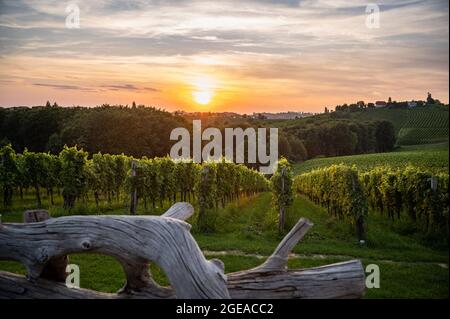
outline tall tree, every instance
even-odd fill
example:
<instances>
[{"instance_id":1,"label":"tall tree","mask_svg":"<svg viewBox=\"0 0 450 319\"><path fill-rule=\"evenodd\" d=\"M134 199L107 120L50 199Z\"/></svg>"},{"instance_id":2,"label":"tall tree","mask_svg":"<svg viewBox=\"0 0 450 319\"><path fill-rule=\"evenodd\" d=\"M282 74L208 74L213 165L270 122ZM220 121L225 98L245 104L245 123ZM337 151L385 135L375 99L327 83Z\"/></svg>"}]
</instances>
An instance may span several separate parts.
<instances>
[{"instance_id":1,"label":"tall tree","mask_svg":"<svg viewBox=\"0 0 450 319\"><path fill-rule=\"evenodd\" d=\"M394 147L396 142L395 131L394 127L392 123L388 121L381 121L377 123L375 135L376 135L377 147L377 152L385 152L393 150Z\"/></svg>"}]
</instances>

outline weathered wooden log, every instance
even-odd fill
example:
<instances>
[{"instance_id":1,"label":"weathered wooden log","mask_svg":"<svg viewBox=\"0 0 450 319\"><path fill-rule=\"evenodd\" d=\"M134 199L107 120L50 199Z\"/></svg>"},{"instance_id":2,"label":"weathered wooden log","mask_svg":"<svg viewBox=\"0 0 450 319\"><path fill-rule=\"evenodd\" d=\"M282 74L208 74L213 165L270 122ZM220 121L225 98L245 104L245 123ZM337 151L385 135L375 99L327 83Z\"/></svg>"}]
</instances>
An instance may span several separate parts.
<instances>
[{"instance_id":1,"label":"weathered wooden log","mask_svg":"<svg viewBox=\"0 0 450 319\"><path fill-rule=\"evenodd\" d=\"M27 224L1 224L0 229L0 259L11 259L21 262L26 267L29 279L33 281L38 279L44 266L51 257L81 252L92 252L101 253L115 257L124 265L131 265L153 261L163 269L169 280L176 296L180 298L230 298L226 286L226 278L222 270L215 262L207 261L189 231L190 225L182 221L172 218L151 216L71 216L51 219L42 222ZM130 271L130 267L124 266L125 272Z\"/></svg>"},{"instance_id":2,"label":"weathered wooden log","mask_svg":"<svg viewBox=\"0 0 450 319\"><path fill-rule=\"evenodd\" d=\"M32 283L23 276L2 271L0 271L0 299L98 299L119 298L120 295L114 294L103 293L86 289L74 289L68 288L65 284L44 279L39 279Z\"/></svg>"},{"instance_id":3,"label":"weathered wooden log","mask_svg":"<svg viewBox=\"0 0 450 319\"><path fill-rule=\"evenodd\" d=\"M164 217L168 217L177 219L185 221L186 220L193 215L194 211L194 210L193 206L189 203L185 202L178 202L173 205L162 215L160 216Z\"/></svg>"},{"instance_id":4,"label":"weathered wooden log","mask_svg":"<svg viewBox=\"0 0 450 319\"><path fill-rule=\"evenodd\" d=\"M277 247L274 252L263 264L253 270L258 272L265 271L277 271L286 270L287 268L288 257L292 250L295 246L304 236L307 232L313 225L308 219L301 218L297 223L291 230L283 239Z\"/></svg>"},{"instance_id":5,"label":"weathered wooden log","mask_svg":"<svg viewBox=\"0 0 450 319\"><path fill-rule=\"evenodd\" d=\"M135 262L130 260L120 260L126 276L126 282L124 286L118 293L132 294L140 291L146 288L147 294L153 298L174 298L172 290L158 285L153 279L149 270L149 263L146 261ZM64 282L66 277L66 267L68 263L68 257L64 255L51 258L46 264L42 271L40 278L48 279L55 281ZM184 202L178 202L170 207L162 216L178 219L184 221L193 215L194 209L190 203ZM24 212L23 217L25 223L38 222L46 220L50 218L49 211L40 209L38 210L28 210Z\"/></svg>"},{"instance_id":6,"label":"weathered wooden log","mask_svg":"<svg viewBox=\"0 0 450 319\"><path fill-rule=\"evenodd\" d=\"M252 269L251 270L228 274L227 286L230 293L231 298L240 299L340 299L353 299L360 298L364 295L365 285L363 266L359 260L350 261L302 270L261 271Z\"/></svg>"},{"instance_id":7,"label":"weathered wooden log","mask_svg":"<svg viewBox=\"0 0 450 319\"><path fill-rule=\"evenodd\" d=\"M146 291L149 298L163 299L166 298L175 298L174 294L172 290L168 288L162 287L153 280L149 267L148 261L135 261L122 259L120 261L125 272L126 276L126 282L124 286L118 293L127 295L139 293L144 290ZM165 217L178 219L184 221L193 215L194 209L190 203L184 202L178 202L173 205L161 216Z\"/></svg>"},{"instance_id":8,"label":"weathered wooden log","mask_svg":"<svg viewBox=\"0 0 450 319\"><path fill-rule=\"evenodd\" d=\"M361 263L356 260L302 270L290 270L282 272L262 272L256 273L251 271L228 274L228 288L231 298L238 299L244 298L255 299L281 299L285 298L298 299L351 298L361 298L364 291L364 278ZM39 279L35 282L30 282L23 276L6 272L0 271L0 299L86 299L110 299L130 298L163 299L176 298L171 287L164 288L164 293L155 292L152 288L146 288L132 294L114 294L98 292L86 289L70 289L64 284L43 279Z\"/></svg>"},{"instance_id":9,"label":"weathered wooden log","mask_svg":"<svg viewBox=\"0 0 450 319\"><path fill-rule=\"evenodd\" d=\"M303 270L287 270L287 264L289 255L297 243L302 239L313 224L302 217L283 239L273 253L261 266L248 270L229 274L227 285L232 298L241 299L288 298L292 299L303 298L361 298L364 292L365 287L363 266L360 261L356 260Z\"/></svg>"},{"instance_id":10,"label":"weathered wooden log","mask_svg":"<svg viewBox=\"0 0 450 319\"><path fill-rule=\"evenodd\" d=\"M233 298L358 298L362 297L365 287L364 273L361 262L357 260L302 270L287 270L287 261L289 253L312 225L307 219L300 219L294 227L285 237L274 252L262 265L249 270L228 274L227 284L229 295ZM69 289L65 285L52 282L40 278L33 282L27 281L21 276L0 272L0 298L167 298L184 297L177 293L177 288L172 280L172 287L161 287L151 279L148 269L148 258L137 258L133 251L118 251L111 253L111 248L106 247L107 241L102 249L92 246L90 250L111 255L117 258L123 265L127 278L127 284L119 294L110 294L100 293L83 289L79 290ZM144 222L147 217L141 217L138 223L131 222L135 217L116 217L120 221L122 234L134 234L147 227L154 226ZM169 209L160 220L170 220L174 218L185 219L192 215L194 209L187 203L178 203ZM215 271L217 276L223 276L222 272L216 269L223 269L223 264L217 260L207 262L208 267L213 267L212 279ZM90 231L92 227L104 229L99 220L91 220L92 226L83 226ZM11 226L20 229L19 225L4 225L0 232L0 244L3 239L2 234L3 229ZM183 245L184 249L190 253L190 246ZM174 262L168 266L176 267L180 263ZM128 223L127 229L122 229L124 223ZM63 230L65 222L59 225ZM205 282L196 282L203 286ZM11 258L9 251L5 254ZM2 256L0 245L0 260ZM182 223L183 227L189 224ZM51 229L56 229L54 224ZM107 243L112 245L113 241ZM167 271L164 266L162 270Z\"/></svg>"},{"instance_id":11,"label":"weathered wooden log","mask_svg":"<svg viewBox=\"0 0 450 319\"><path fill-rule=\"evenodd\" d=\"M56 256L52 258L48 261L43 269L40 277L46 279L52 280L54 281L65 282L66 276L67 278L66 268L68 264L68 256L63 255L61 256ZM38 222L46 220L50 218L50 213L46 210L39 209L37 210L29 210L25 211L23 215L23 219L24 223L31 223Z\"/></svg>"}]
</instances>

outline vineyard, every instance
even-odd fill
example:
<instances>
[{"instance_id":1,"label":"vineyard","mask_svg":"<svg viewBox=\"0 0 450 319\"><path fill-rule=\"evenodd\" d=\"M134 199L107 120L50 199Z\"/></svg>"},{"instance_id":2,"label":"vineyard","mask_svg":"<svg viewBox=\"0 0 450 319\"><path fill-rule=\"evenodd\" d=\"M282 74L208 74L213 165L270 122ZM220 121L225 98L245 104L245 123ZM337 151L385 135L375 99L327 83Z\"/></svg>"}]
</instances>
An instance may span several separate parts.
<instances>
[{"instance_id":1,"label":"vineyard","mask_svg":"<svg viewBox=\"0 0 450 319\"><path fill-rule=\"evenodd\" d=\"M123 155L95 154L90 158L88 153L75 147L65 147L58 156L45 153L26 152L17 155L9 145L0 149L0 180L3 197L3 205L6 209L11 206L14 193L22 199L26 191L33 190L37 207L42 207L41 194L44 190L50 199L51 205L55 204L55 194L61 194L64 208L70 211L77 203L84 204L93 199L97 208L102 202L110 205L114 202L136 207L139 202L143 202L144 209L168 206L178 201L198 202L200 209L200 216L207 220L206 214L209 209L224 205L243 196L249 196L268 189L269 181L260 173L243 165L237 165L224 160L206 163L202 165L188 161L173 161L169 157L149 159L145 157L137 159ZM130 202L130 194L135 194L134 203Z\"/></svg>"},{"instance_id":2,"label":"vineyard","mask_svg":"<svg viewBox=\"0 0 450 319\"><path fill-rule=\"evenodd\" d=\"M408 114L407 119L398 134L398 144L403 145L410 145L421 144L436 143L444 141L448 141L449 131L449 116L447 107L442 107L436 106L432 107L420 108L408 110Z\"/></svg>"},{"instance_id":3,"label":"vineyard","mask_svg":"<svg viewBox=\"0 0 450 319\"><path fill-rule=\"evenodd\" d=\"M290 227L301 217L307 217L315 224L314 231L305 238L304 243L293 251L298 257L292 257L291 266L303 268L347 260L349 255L361 259L365 265L377 262L383 273L383 289L368 290L366 297L448 297L445 284L448 280L447 270L437 265L448 263L447 251L431 249L409 234L400 233L385 224L398 222L398 216L392 203L391 176L377 180L379 170L367 167L364 171L343 165L322 168L314 174L305 175L300 187L300 177L294 178L293 190L300 188L301 195L290 193L289 179L292 177L289 164L284 160L280 162L271 182L255 171L242 166L222 161L199 165L189 161L174 162L167 158L134 158L122 155L96 154L92 155L75 148L66 148L60 155L26 152L18 155L7 146L1 150L2 158L0 175L4 194L13 194L3 216L3 222L21 222L24 202L32 209L37 205L37 189L44 207L48 207L50 199L54 195L54 206L50 207L53 216L55 211L64 215L79 214L79 207L87 204L92 207L87 213L94 214L123 215L130 206L130 194L134 188L139 205L138 214L160 214L162 206L168 207L174 201L187 200L195 203L196 218L193 222L193 234L207 257L218 257L227 264L226 272L243 270L260 264L261 255L266 256L278 245L280 230L276 227L280 209L286 208L286 228ZM423 170L408 169L406 176L401 175L402 171L384 167L386 171L397 174L396 188L407 176L410 189L402 189L402 209L400 213L401 222L413 220L407 206L414 205L418 229L424 233L427 218L430 231L444 226L434 213L440 209L421 210L425 206L443 202L441 197L430 194L431 181L417 184L418 178ZM70 260L83 268L82 287L114 293L122 286L125 279L120 264L104 255L70 255ZM373 200L367 192L371 184L383 190L381 209L376 208ZM0 269L20 273L27 272L19 263L1 261ZM168 285L167 279L162 270L152 264L151 268L159 284ZM438 174L437 190L448 183L448 179ZM367 238L367 246L355 245L355 230L358 238ZM417 280L412 283L409 278L412 272ZM418 194L408 202L407 195ZM149 193L151 184L158 190ZM214 229L214 218L220 227ZM267 192L271 183L272 194ZM329 190L327 198L323 190ZM63 208L67 197L67 209ZM99 282L98 278L109 278Z\"/></svg>"},{"instance_id":4,"label":"vineyard","mask_svg":"<svg viewBox=\"0 0 450 319\"><path fill-rule=\"evenodd\" d=\"M354 166L353 168L343 165L334 165L329 167L312 170L311 172L298 175L295 180L295 190L307 196L315 203L326 207L329 213L339 218L345 218L357 226L357 233L359 240L364 239L364 221L370 208L370 212L376 212L392 221L397 220L407 220L412 223L416 229L429 237L444 241L448 241L448 217L449 213L448 194L449 177L447 173L434 174L428 171L412 166L408 166L403 169L393 169L388 166L380 166L364 172L358 172Z\"/></svg>"},{"instance_id":5,"label":"vineyard","mask_svg":"<svg viewBox=\"0 0 450 319\"><path fill-rule=\"evenodd\" d=\"M313 169L325 167L337 164L344 164L348 166L356 166L359 171L367 171L379 166L389 166L394 169L397 168L402 168L408 165L412 165L416 167L436 173L443 173L448 172L449 157L448 152L448 143L442 143L438 144L434 144L414 146L401 146L397 151L385 153L365 154L360 155L320 158L312 159L302 163L298 163L294 165L294 171L296 174L309 172Z\"/></svg>"},{"instance_id":6,"label":"vineyard","mask_svg":"<svg viewBox=\"0 0 450 319\"><path fill-rule=\"evenodd\" d=\"M345 218L356 226L356 232L359 240L365 240L366 236L365 231L365 219L368 213L367 202L363 187L359 181L357 170L343 165L335 165L326 168L314 170L309 173L302 174L295 178L294 187L298 192L307 196L314 202L319 205L326 207L329 214L341 219Z\"/></svg>"}]
</instances>

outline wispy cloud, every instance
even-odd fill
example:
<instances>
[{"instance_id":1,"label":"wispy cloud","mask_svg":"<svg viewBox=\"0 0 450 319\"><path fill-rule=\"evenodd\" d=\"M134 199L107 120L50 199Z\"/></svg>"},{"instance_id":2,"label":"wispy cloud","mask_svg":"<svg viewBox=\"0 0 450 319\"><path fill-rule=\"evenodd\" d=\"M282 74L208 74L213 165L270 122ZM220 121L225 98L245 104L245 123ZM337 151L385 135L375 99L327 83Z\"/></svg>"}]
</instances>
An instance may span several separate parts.
<instances>
[{"instance_id":1,"label":"wispy cloud","mask_svg":"<svg viewBox=\"0 0 450 319\"><path fill-rule=\"evenodd\" d=\"M380 29L368 29L366 25L366 0L221 0L217 1L195 0L78 1L81 17L81 29L65 29L66 1L46 1L4 0L0 3L0 77L18 80L22 89L32 88L28 94L17 94L17 83L0 83L0 104L25 104L44 97L50 89L57 89L68 104L81 103L93 104L107 102L129 103L127 94L134 94L150 104L154 102L170 107L189 107L189 95L180 92L192 85L192 78L204 75L215 77L229 94L218 107L240 110L244 104L248 110L271 104L274 108L294 107L317 110L326 105L365 98L376 98L371 92L386 96L398 94L397 99L418 98L430 89L441 100L448 101L448 68L449 62L448 43L448 0L380 0ZM83 90L87 94L74 97L73 90Z\"/></svg>"},{"instance_id":2,"label":"wispy cloud","mask_svg":"<svg viewBox=\"0 0 450 319\"><path fill-rule=\"evenodd\" d=\"M125 90L132 91L143 91L156 92L160 92L160 90L150 87L138 87L132 84L122 84L120 85L101 85L100 87L115 91Z\"/></svg>"},{"instance_id":3,"label":"wispy cloud","mask_svg":"<svg viewBox=\"0 0 450 319\"><path fill-rule=\"evenodd\" d=\"M33 83L34 86L42 87L46 87L55 89L64 90L76 90L87 91L91 91L92 89L75 85L54 84L43 83Z\"/></svg>"}]
</instances>

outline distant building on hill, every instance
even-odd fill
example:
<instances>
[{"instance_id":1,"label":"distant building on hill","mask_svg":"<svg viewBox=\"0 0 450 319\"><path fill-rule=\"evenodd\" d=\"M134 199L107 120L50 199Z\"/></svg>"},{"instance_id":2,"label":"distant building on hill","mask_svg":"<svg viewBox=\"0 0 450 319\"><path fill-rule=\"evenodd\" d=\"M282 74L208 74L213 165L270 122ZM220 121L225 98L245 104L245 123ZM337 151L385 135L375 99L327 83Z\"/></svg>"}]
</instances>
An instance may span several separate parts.
<instances>
[{"instance_id":1,"label":"distant building on hill","mask_svg":"<svg viewBox=\"0 0 450 319\"><path fill-rule=\"evenodd\" d=\"M260 119L281 120L296 119L310 116L315 115L318 113L300 112L288 112L272 113L268 113L264 112L262 113L253 113L252 117L258 119Z\"/></svg>"},{"instance_id":2,"label":"distant building on hill","mask_svg":"<svg viewBox=\"0 0 450 319\"><path fill-rule=\"evenodd\" d=\"M409 101L411 102L407 102L408 106L408 108L414 108L418 106L418 103L415 101Z\"/></svg>"},{"instance_id":3,"label":"distant building on hill","mask_svg":"<svg viewBox=\"0 0 450 319\"><path fill-rule=\"evenodd\" d=\"M387 106L387 103L384 101L376 101L375 103L375 107L378 108L383 108Z\"/></svg>"},{"instance_id":4,"label":"distant building on hill","mask_svg":"<svg viewBox=\"0 0 450 319\"><path fill-rule=\"evenodd\" d=\"M237 113L231 112L187 112L182 110L178 110L173 112L174 115L182 116L187 117L194 117L199 118L203 117L218 118L240 118L245 116L245 114L243 115Z\"/></svg>"}]
</instances>

